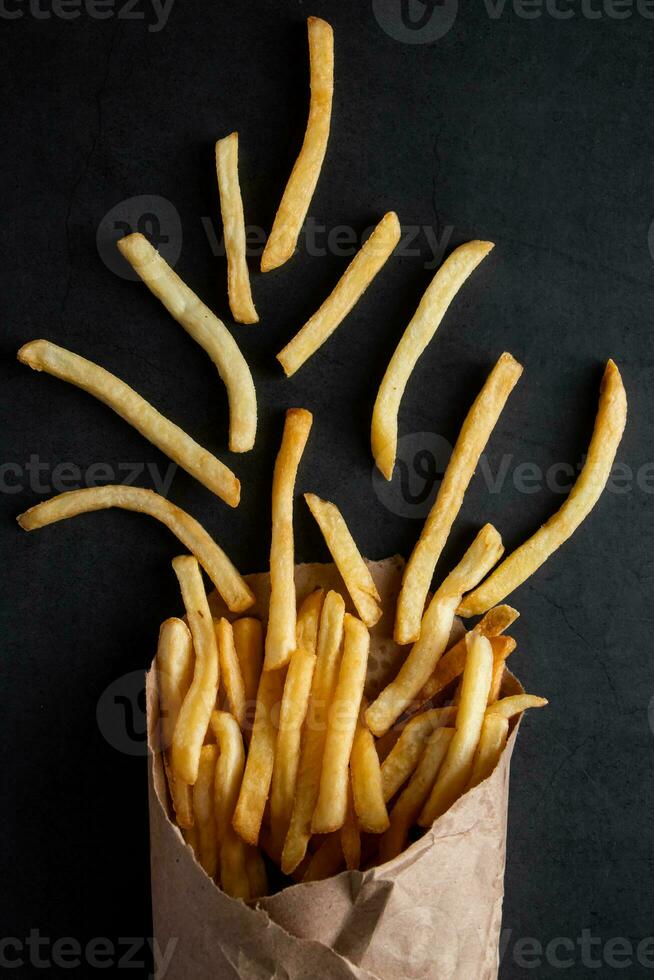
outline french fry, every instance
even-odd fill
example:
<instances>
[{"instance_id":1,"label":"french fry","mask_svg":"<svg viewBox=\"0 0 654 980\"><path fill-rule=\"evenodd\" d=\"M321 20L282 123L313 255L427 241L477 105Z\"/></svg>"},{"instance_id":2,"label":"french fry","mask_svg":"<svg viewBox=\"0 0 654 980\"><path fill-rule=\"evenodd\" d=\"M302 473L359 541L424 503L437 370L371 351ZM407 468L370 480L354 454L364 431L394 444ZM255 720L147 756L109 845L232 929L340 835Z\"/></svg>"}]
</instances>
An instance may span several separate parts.
<instances>
[{"instance_id":1,"label":"french fry","mask_svg":"<svg viewBox=\"0 0 654 980\"><path fill-rule=\"evenodd\" d=\"M472 774L467 789L471 789L478 785L492 773L505 747L508 735L509 721L500 715L487 713L483 722L479 742L474 760Z\"/></svg>"},{"instance_id":2,"label":"french fry","mask_svg":"<svg viewBox=\"0 0 654 980\"><path fill-rule=\"evenodd\" d=\"M402 645L417 641L420 633L421 619L434 571L455 520L460 510L465 493L475 472L477 465L509 396L522 373L522 366L508 353L503 353L496 363L466 417L455 445L436 497L405 569L397 605L394 633L395 642Z\"/></svg>"},{"instance_id":3,"label":"french fry","mask_svg":"<svg viewBox=\"0 0 654 980\"><path fill-rule=\"evenodd\" d=\"M303 601L297 614L296 631L296 649L302 649L309 653L316 653L320 620L324 598L324 589L318 588L308 595Z\"/></svg>"},{"instance_id":4,"label":"french fry","mask_svg":"<svg viewBox=\"0 0 654 980\"><path fill-rule=\"evenodd\" d=\"M311 856L301 880L307 882L323 880L333 876L341 871L345 865L341 833L338 831L327 836L326 838Z\"/></svg>"},{"instance_id":5,"label":"french fry","mask_svg":"<svg viewBox=\"0 0 654 980\"><path fill-rule=\"evenodd\" d=\"M395 212L388 212L381 220L351 262L332 292L317 310L277 356L287 377L292 376L327 340L350 312L392 253L400 238L401 232L399 221Z\"/></svg>"},{"instance_id":6,"label":"french fry","mask_svg":"<svg viewBox=\"0 0 654 980\"><path fill-rule=\"evenodd\" d=\"M214 806L214 783L218 748L215 744L203 746L200 754L197 779L193 787L193 795L194 821L197 828L197 845L195 852L199 863L209 877L215 880L219 869L219 857Z\"/></svg>"},{"instance_id":7,"label":"french fry","mask_svg":"<svg viewBox=\"0 0 654 980\"><path fill-rule=\"evenodd\" d=\"M455 732L429 798L423 808L418 821L421 827L428 827L456 801L464 791L470 779L485 713L492 676L493 655L490 640L473 632L466 637L468 651L462 682L461 698L456 717Z\"/></svg>"},{"instance_id":8,"label":"french fry","mask_svg":"<svg viewBox=\"0 0 654 980\"><path fill-rule=\"evenodd\" d=\"M190 686L193 674L193 651L191 635L185 623L177 618L169 618L161 625L157 653L157 671L160 705L161 732L165 765L171 797L179 827L186 830L193 825L193 812L191 787L175 777L172 768L172 746L175 727L183 701Z\"/></svg>"},{"instance_id":9,"label":"french fry","mask_svg":"<svg viewBox=\"0 0 654 980\"><path fill-rule=\"evenodd\" d=\"M37 340L24 345L18 352L18 360L37 371L44 371L53 376L68 382L89 393L108 406L150 442L231 507L236 507L240 499L240 482L229 468L196 442L181 428L160 413L126 383L100 366L70 351L44 340Z\"/></svg>"},{"instance_id":10,"label":"french fry","mask_svg":"<svg viewBox=\"0 0 654 980\"><path fill-rule=\"evenodd\" d=\"M234 621L232 624L235 647L241 670L245 687L246 702L249 706L256 704L256 697L263 661L263 632L260 620L250 617L244 617Z\"/></svg>"},{"instance_id":11,"label":"french fry","mask_svg":"<svg viewBox=\"0 0 654 980\"><path fill-rule=\"evenodd\" d=\"M447 577L434 595L424 615L419 640L415 643L395 678L381 693L366 712L366 721L373 734L380 736L388 729L416 697L428 680L446 647L451 632L455 611L464 592L482 579L498 560L503 550L500 535L491 525L487 524L480 531L461 561Z\"/></svg>"},{"instance_id":12,"label":"french fry","mask_svg":"<svg viewBox=\"0 0 654 980\"><path fill-rule=\"evenodd\" d=\"M358 718L365 680L369 649L369 633L364 624L354 616L345 613L344 624L344 647L339 676L329 714L322 764L319 794L311 825L312 833L328 833L341 828L345 819L347 804L347 790L349 774L349 760Z\"/></svg>"},{"instance_id":13,"label":"french fry","mask_svg":"<svg viewBox=\"0 0 654 980\"><path fill-rule=\"evenodd\" d=\"M198 829L195 823L191 827L182 829L182 834L186 843L191 849L196 858L199 852L199 838ZM192 796L192 789L191 791L191 798ZM195 819L193 815L193 820Z\"/></svg>"},{"instance_id":14,"label":"french fry","mask_svg":"<svg viewBox=\"0 0 654 980\"><path fill-rule=\"evenodd\" d=\"M215 634L201 573L196 559L190 556L180 556L172 560L172 565L179 582L195 652L193 679L182 704L174 731L172 749L172 766L175 777L192 786L196 782L202 747L216 701L219 681L219 660Z\"/></svg>"},{"instance_id":15,"label":"french fry","mask_svg":"<svg viewBox=\"0 0 654 980\"><path fill-rule=\"evenodd\" d=\"M507 641L508 645L499 652L495 645L500 638L494 638L491 642L493 649L493 668L491 686L489 691L488 704L490 705L497 701L500 695L505 673L505 661L515 647L515 641L508 637L501 637L502 640Z\"/></svg>"},{"instance_id":16,"label":"french fry","mask_svg":"<svg viewBox=\"0 0 654 980\"><path fill-rule=\"evenodd\" d=\"M232 626L228 619L222 618L214 622L219 658L221 679L228 698L231 713L236 720L240 728L244 728L246 720L246 702L245 685L236 651Z\"/></svg>"},{"instance_id":17,"label":"french fry","mask_svg":"<svg viewBox=\"0 0 654 980\"><path fill-rule=\"evenodd\" d=\"M214 363L226 388L230 411L229 434L229 449L234 452L245 452L251 450L255 441L257 421L256 393L250 369L235 340L222 322L195 294L180 278L141 233L132 233L117 242L119 250L152 293L158 298L173 317L205 351Z\"/></svg>"},{"instance_id":18,"label":"french fry","mask_svg":"<svg viewBox=\"0 0 654 980\"><path fill-rule=\"evenodd\" d=\"M588 515L598 500L609 478L626 423L627 413L626 395L618 367L609 359L602 380L598 411L585 463L568 497L559 510L533 535L501 563L483 584L463 598L458 610L459 615L466 617L479 615L502 600L527 580L573 533Z\"/></svg>"},{"instance_id":19,"label":"french fry","mask_svg":"<svg viewBox=\"0 0 654 980\"><path fill-rule=\"evenodd\" d=\"M381 768L383 797L387 803L393 797L414 771L430 736L439 728L453 725L456 718L456 708L449 706L441 708L431 709L415 716L406 723L396 743L383 762Z\"/></svg>"},{"instance_id":20,"label":"french fry","mask_svg":"<svg viewBox=\"0 0 654 980\"><path fill-rule=\"evenodd\" d=\"M213 711L211 718L211 726L218 744L218 757L215 769L215 793L214 798L215 820L219 844L221 885L224 891L233 898L249 899L250 893L246 859L246 846L232 828L232 818L242 782L245 762L245 755L241 731L236 719L227 712Z\"/></svg>"},{"instance_id":21,"label":"french fry","mask_svg":"<svg viewBox=\"0 0 654 980\"><path fill-rule=\"evenodd\" d=\"M320 528L328 548L345 584L357 612L364 624L370 628L376 624L381 616L380 597L369 569L361 555L340 511L335 504L322 500L313 493L305 493L304 498Z\"/></svg>"},{"instance_id":22,"label":"french fry","mask_svg":"<svg viewBox=\"0 0 654 980\"><path fill-rule=\"evenodd\" d=\"M504 718L509 719L522 712L530 708L539 708L548 705L548 700L544 698L527 694L519 694L505 697L488 706L487 711L487 715L497 715Z\"/></svg>"},{"instance_id":23,"label":"french fry","mask_svg":"<svg viewBox=\"0 0 654 980\"><path fill-rule=\"evenodd\" d=\"M348 785L348 797L345 821L340 831L341 846L347 870L358 870L361 862L361 844L360 827L354 805L352 784L351 779Z\"/></svg>"},{"instance_id":24,"label":"french fry","mask_svg":"<svg viewBox=\"0 0 654 980\"><path fill-rule=\"evenodd\" d=\"M265 863L259 848L251 845L245 845L245 855L250 897L252 900L261 898L266 896L269 890L268 879Z\"/></svg>"},{"instance_id":25,"label":"french fry","mask_svg":"<svg viewBox=\"0 0 654 980\"><path fill-rule=\"evenodd\" d=\"M365 832L376 834L382 833L388 828L389 820L384 797L381 767L373 736L367 727L361 711L360 713L350 758L350 776L354 807L360 829Z\"/></svg>"},{"instance_id":26,"label":"french fry","mask_svg":"<svg viewBox=\"0 0 654 980\"><path fill-rule=\"evenodd\" d=\"M284 845L281 864L283 872L290 875L296 870L305 857L307 846L311 836L311 822L318 796L329 712L337 680L343 634L345 609L342 597L336 591L330 591L325 598L321 614L316 659L308 710L301 741L301 754L290 826Z\"/></svg>"},{"instance_id":27,"label":"french fry","mask_svg":"<svg viewBox=\"0 0 654 980\"><path fill-rule=\"evenodd\" d=\"M272 776L275 751L277 715L283 694L285 670L262 671L259 684L253 729L241 787L232 823L236 832L246 843L257 845Z\"/></svg>"},{"instance_id":28,"label":"french fry","mask_svg":"<svg viewBox=\"0 0 654 980\"><path fill-rule=\"evenodd\" d=\"M304 409L288 409L281 446L275 463L272 492L272 530L270 556L270 582L271 588L268 624L265 643L264 671L274 670L286 665L296 645L296 604L293 517L293 500L296 475L312 424L312 414Z\"/></svg>"},{"instance_id":29,"label":"french fry","mask_svg":"<svg viewBox=\"0 0 654 980\"><path fill-rule=\"evenodd\" d=\"M436 274L426 291L412 319L406 329L392 357L380 386L373 411L371 433L372 453L378 468L387 480L391 480L396 456L399 406L408 380L419 358L433 337L447 309L464 282L493 247L492 242L472 241L457 248L446 260Z\"/></svg>"},{"instance_id":30,"label":"french fry","mask_svg":"<svg viewBox=\"0 0 654 980\"><path fill-rule=\"evenodd\" d=\"M454 732L453 728L441 727L430 735L418 764L407 786L400 795L391 812L389 827L380 840L380 862L387 862L402 852L406 846L409 829L414 825L433 787L442 763L448 751Z\"/></svg>"},{"instance_id":31,"label":"french fry","mask_svg":"<svg viewBox=\"0 0 654 980\"><path fill-rule=\"evenodd\" d=\"M238 133L234 132L215 143L216 168L228 271L228 294L230 309L235 321L246 324L257 323L259 319L252 298L249 274L246 259L246 242L244 216L238 171Z\"/></svg>"},{"instance_id":32,"label":"french fry","mask_svg":"<svg viewBox=\"0 0 654 980\"><path fill-rule=\"evenodd\" d=\"M311 98L308 121L303 144L288 181L260 262L263 273L281 266L292 256L316 186L325 154L330 128L334 78L334 48L332 27L326 22L316 17L308 17L308 30Z\"/></svg>"},{"instance_id":33,"label":"french fry","mask_svg":"<svg viewBox=\"0 0 654 980\"><path fill-rule=\"evenodd\" d=\"M62 493L29 509L16 519L24 530L31 531L81 514L115 507L146 514L163 523L197 559L232 612L242 612L254 603L254 596L250 588L229 559L200 524L184 511L153 491L132 486L109 485Z\"/></svg>"}]
</instances>

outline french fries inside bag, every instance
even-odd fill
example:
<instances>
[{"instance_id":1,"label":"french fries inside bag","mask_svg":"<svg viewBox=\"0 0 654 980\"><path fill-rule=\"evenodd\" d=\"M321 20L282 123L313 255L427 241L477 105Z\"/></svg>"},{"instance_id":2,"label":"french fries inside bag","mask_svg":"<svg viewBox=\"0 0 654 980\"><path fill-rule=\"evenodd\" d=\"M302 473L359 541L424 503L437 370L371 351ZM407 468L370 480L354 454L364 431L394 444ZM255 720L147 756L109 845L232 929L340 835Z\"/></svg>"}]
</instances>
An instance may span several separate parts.
<instances>
[{"instance_id":1,"label":"french fries inside bag","mask_svg":"<svg viewBox=\"0 0 654 980\"><path fill-rule=\"evenodd\" d=\"M161 739L156 661L147 677L152 891L154 934L160 944L175 943L175 951L165 975L168 980L287 977L296 980L431 978L438 980L486 980L497 976L505 859L509 767L518 727L515 718L504 750L492 774L465 794L395 858L365 870L345 870L324 880L295 883L280 874L276 892L253 902L231 898L208 877L177 827L168 791ZM401 558L368 564L379 593L382 617L371 630L365 696L370 702L394 676L407 651L393 641L393 621L404 566ZM297 606L316 588L339 591L353 613L344 582L333 564L296 565ZM269 574L246 576L257 602L246 614L266 621L270 590ZM213 617L236 618L214 592L209 601ZM505 669L502 696L523 693L518 681ZM456 619L450 645L463 633L462 623Z\"/></svg>"}]
</instances>

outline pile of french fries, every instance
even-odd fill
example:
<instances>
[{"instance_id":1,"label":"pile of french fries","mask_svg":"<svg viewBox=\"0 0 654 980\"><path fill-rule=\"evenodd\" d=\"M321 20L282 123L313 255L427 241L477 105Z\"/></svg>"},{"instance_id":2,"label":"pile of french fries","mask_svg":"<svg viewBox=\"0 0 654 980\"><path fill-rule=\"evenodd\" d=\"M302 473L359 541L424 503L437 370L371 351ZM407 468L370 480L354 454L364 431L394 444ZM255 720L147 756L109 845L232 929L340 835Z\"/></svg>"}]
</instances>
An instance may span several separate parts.
<instances>
[{"instance_id":1,"label":"pile of french fries","mask_svg":"<svg viewBox=\"0 0 654 980\"><path fill-rule=\"evenodd\" d=\"M546 705L545 699L525 694L503 696L504 665L517 644L506 632L519 614L502 601L527 580L587 517L607 483L626 422L627 398L617 366L609 359L603 378L596 421L585 463L567 500L549 520L505 560L500 533L487 523L455 566L433 590L434 572L480 458L523 367L507 352L500 356L467 414L433 505L406 566L395 612L394 640L407 651L396 675L369 704L364 697L371 631L385 613L375 581L337 504L308 491L303 496L323 535L343 583L342 591L318 589L297 606L293 518L297 475L312 426L312 414L304 408L288 409L273 475L269 607L262 620L244 614L255 604L254 592L223 550L193 517L150 489L112 485L63 493L26 511L17 520L28 531L93 510L118 507L148 514L167 526L188 552L173 560L186 616L163 622L156 659L163 749L173 814L204 872L233 897L253 901L269 892L269 872L275 864L288 879L312 882L346 869L367 868L394 858L419 833L492 773L506 745L510 725L526 708ZM18 359L95 395L230 507L239 505L241 484L231 469L114 375L82 357L43 339L22 346ZM239 453L253 449L257 428L257 399L250 369L231 333L140 234L130 234L117 246L150 290L216 365L229 401L229 450ZM395 466L400 400L419 357L433 338L455 295L493 246L473 240L457 248L438 270L399 342L379 388L372 415L371 448L377 468L389 480ZM283 195L261 260L262 273L280 267L292 257L319 176L329 138L334 77L333 31L325 21L309 17L311 100L305 139ZM396 213L385 214L322 305L277 355L287 377L295 373L336 330L392 254L401 234ZM236 322L258 323L245 254L244 213L238 174L238 133L216 143L216 167L227 256L229 305ZM225 604L229 615L213 619L201 568ZM452 646L450 641L456 616L481 618Z\"/></svg>"}]
</instances>

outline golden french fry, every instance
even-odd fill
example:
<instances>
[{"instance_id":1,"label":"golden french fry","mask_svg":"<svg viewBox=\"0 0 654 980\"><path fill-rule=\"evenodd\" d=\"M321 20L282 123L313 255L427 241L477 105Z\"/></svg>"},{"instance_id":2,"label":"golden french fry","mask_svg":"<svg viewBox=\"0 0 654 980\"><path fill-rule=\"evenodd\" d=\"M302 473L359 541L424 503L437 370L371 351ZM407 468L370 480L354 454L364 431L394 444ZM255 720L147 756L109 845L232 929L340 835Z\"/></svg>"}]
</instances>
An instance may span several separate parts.
<instances>
[{"instance_id":1,"label":"golden french fry","mask_svg":"<svg viewBox=\"0 0 654 980\"><path fill-rule=\"evenodd\" d=\"M380 762L373 736L367 727L361 711L360 713L350 758L350 773L353 802L360 829L365 832L377 834L382 833L387 829L389 822L384 796Z\"/></svg>"},{"instance_id":2,"label":"golden french fry","mask_svg":"<svg viewBox=\"0 0 654 980\"><path fill-rule=\"evenodd\" d=\"M323 880L336 874L343 870L345 863L341 833L338 831L327 836L317 849L311 856L301 880L305 882Z\"/></svg>"},{"instance_id":3,"label":"golden french fry","mask_svg":"<svg viewBox=\"0 0 654 980\"><path fill-rule=\"evenodd\" d=\"M262 671L259 684L253 729L241 787L232 823L236 832L246 843L257 845L262 821L270 787L274 762L278 712L283 693L285 670Z\"/></svg>"},{"instance_id":4,"label":"golden french fry","mask_svg":"<svg viewBox=\"0 0 654 980\"><path fill-rule=\"evenodd\" d=\"M259 319L252 298L249 274L246 259L246 242L244 216L238 171L238 133L234 132L215 143L216 168L228 271L228 293L230 309L235 321L246 324L257 323Z\"/></svg>"},{"instance_id":5,"label":"golden french fry","mask_svg":"<svg viewBox=\"0 0 654 980\"><path fill-rule=\"evenodd\" d=\"M415 770L427 742L432 733L442 727L451 726L456 719L456 708L449 706L422 712L409 720L403 728L397 741L383 762L381 768L383 797L387 803L392 798Z\"/></svg>"},{"instance_id":6,"label":"golden french fry","mask_svg":"<svg viewBox=\"0 0 654 980\"><path fill-rule=\"evenodd\" d=\"M420 634L421 620L433 574L480 458L510 394L524 369L509 353L503 353L497 362L469 411L460 432L434 502L405 569L397 605L394 633L395 642L402 645L417 641Z\"/></svg>"},{"instance_id":7,"label":"golden french fry","mask_svg":"<svg viewBox=\"0 0 654 980\"><path fill-rule=\"evenodd\" d=\"M538 708L546 706L549 703L547 699L529 694L519 694L505 697L488 706L487 711L487 715L497 715L504 718L509 719L522 712L530 708Z\"/></svg>"},{"instance_id":8,"label":"golden french fry","mask_svg":"<svg viewBox=\"0 0 654 980\"><path fill-rule=\"evenodd\" d=\"M454 733L454 728L441 727L430 735L418 764L407 786L400 795L391 812L389 828L382 837L380 843L380 859L382 863L390 860L402 852L406 846L409 829L414 825L432 789Z\"/></svg>"},{"instance_id":9,"label":"golden french fry","mask_svg":"<svg viewBox=\"0 0 654 980\"><path fill-rule=\"evenodd\" d=\"M380 738L375 740L375 747L381 764L383 763L399 739L403 726L399 724L390 729Z\"/></svg>"},{"instance_id":10,"label":"golden french fry","mask_svg":"<svg viewBox=\"0 0 654 980\"><path fill-rule=\"evenodd\" d=\"M253 900L266 896L269 890L268 879L265 863L259 848L251 845L245 845L245 849L246 869L248 878L250 898Z\"/></svg>"},{"instance_id":11,"label":"golden french fry","mask_svg":"<svg viewBox=\"0 0 654 980\"><path fill-rule=\"evenodd\" d=\"M183 701L190 686L193 674L193 651L191 635L185 623L177 618L169 618L161 625L157 653L157 671L160 705L161 734L166 772L172 801L179 827L186 830L193 825L192 793L189 785L176 778L172 769L172 746L175 727Z\"/></svg>"},{"instance_id":12,"label":"golden french fry","mask_svg":"<svg viewBox=\"0 0 654 980\"><path fill-rule=\"evenodd\" d=\"M350 755L359 713L365 680L369 649L369 633L364 624L354 616L345 613L344 624L344 646L339 676L330 709L322 763L319 794L311 825L312 833L328 833L341 828L345 819Z\"/></svg>"},{"instance_id":13,"label":"golden french fry","mask_svg":"<svg viewBox=\"0 0 654 980\"><path fill-rule=\"evenodd\" d=\"M218 750L215 744L203 746L200 754L197 779L193 787L193 803L195 822L197 829L197 847L195 851L199 863L209 877L213 879L217 877L219 857L214 806L214 783Z\"/></svg>"},{"instance_id":14,"label":"golden french fry","mask_svg":"<svg viewBox=\"0 0 654 980\"><path fill-rule=\"evenodd\" d=\"M249 899L250 893L246 859L246 846L232 828L232 818L242 782L245 762L245 755L241 731L236 719L227 712L213 711L211 718L211 727L217 740L219 752L215 772L215 794L214 798L215 820L218 835L221 885L224 891L233 898Z\"/></svg>"},{"instance_id":15,"label":"golden french fry","mask_svg":"<svg viewBox=\"0 0 654 980\"><path fill-rule=\"evenodd\" d=\"M487 524L480 531L461 561L447 577L434 595L424 615L419 640L415 643L395 678L381 693L366 712L366 721L373 734L380 736L388 729L417 696L430 677L449 640L456 608L464 592L482 579L498 560L503 550L500 535L491 525Z\"/></svg>"},{"instance_id":16,"label":"golden french fry","mask_svg":"<svg viewBox=\"0 0 654 980\"><path fill-rule=\"evenodd\" d=\"M256 394L250 369L234 338L222 322L195 294L180 278L141 233L132 233L117 242L119 250L152 293L158 298L173 317L205 351L214 363L226 388L230 412L229 435L229 449L234 452L245 452L253 448L256 434L257 418Z\"/></svg>"},{"instance_id":17,"label":"golden french fry","mask_svg":"<svg viewBox=\"0 0 654 980\"><path fill-rule=\"evenodd\" d=\"M324 598L324 589L320 588L310 593L303 601L298 611L296 627L296 649L302 649L309 653L316 653L320 620Z\"/></svg>"},{"instance_id":18,"label":"golden french fry","mask_svg":"<svg viewBox=\"0 0 654 980\"><path fill-rule=\"evenodd\" d=\"M229 468L196 442L181 428L160 413L126 383L100 366L70 351L44 340L36 340L25 345L18 351L18 360L38 371L44 371L89 393L109 407L154 445L201 483L232 507L236 507L240 499L240 482Z\"/></svg>"},{"instance_id":19,"label":"golden french fry","mask_svg":"<svg viewBox=\"0 0 654 980\"><path fill-rule=\"evenodd\" d=\"M426 291L412 319L406 329L392 357L380 386L373 411L371 433L372 454L381 473L390 481L392 475L396 456L399 406L408 380L419 358L433 337L450 304L461 287L472 272L493 247L492 242L472 241L457 248L446 260L436 274Z\"/></svg>"},{"instance_id":20,"label":"golden french fry","mask_svg":"<svg viewBox=\"0 0 654 980\"><path fill-rule=\"evenodd\" d=\"M179 582L195 652L193 679L182 704L174 731L172 750L172 766L175 777L193 786L197 778L201 751L217 696L219 677L219 661L215 633L200 570L196 559L190 556L180 556L172 560L172 565Z\"/></svg>"},{"instance_id":21,"label":"golden french fry","mask_svg":"<svg viewBox=\"0 0 654 980\"><path fill-rule=\"evenodd\" d=\"M256 697L263 660L263 631L261 621L252 617L244 617L233 621L232 626L235 646L245 687L246 701L248 706L256 704Z\"/></svg>"},{"instance_id":22,"label":"golden french fry","mask_svg":"<svg viewBox=\"0 0 654 980\"><path fill-rule=\"evenodd\" d=\"M197 827L194 823L193 826L182 829L182 834L186 843L191 849L196 858L199 852L199 836Z\"/></svg>"},{"instance_id":23,"label":"golden french fry","mask_svg":"<svg viewBox=\"0 0 654 980\"><path fill-rule=\"evenodd\" d=\"M329 550L339 571L358 614L364 624L370 628L375 625L381 616L380 597L369 569L361 555L340 511L335 504L321 499L312 493L305 493L304 498L319 526Z\"/></svg>"},{"instance_id":24,"label":"golden french fry","mask_svg":"<svg viewBox=\"0 0 654 980\"><path fill-rule=\"evenodd\" d=\"M164 524L196 557L231 611L242 612L254 603L254 596L250 588L229 559L199 523L183 510L152 490L130 486L108 485L63 493L35 506L18 516L17 521L23 529L30 531L88 512L116 507L149 515Z\"/></svg>"},{"instance_id":25,"label":"golden french fry","mask_svg":"<svg viewBox=\"0 0 654 980\"><path fill-rule=\"evenodd\" d=\"M326 341L350 312L392 253L400 238L401 232L399 221L395 212L388 212L381 220L351 262L332 292L294 337L277 355L287 377L292 376Z\"/></svg>"},{"instance_id":26,"label":"golden french fry","mask_svg":"<svg viewBox=\"0 0 654 980\"><path fill-rule=\"evenodd\" d=\"M529 578L573 533L588 515L598 500L610 476L616 453L626 424L627 412L626 395L618 367L609 359L602 380L598 411L585 463L568 497L559 510L533 535L501 563L483 584L463 598L457 613L465 618L481 614L511 593Z\"/></svg>"},{"instance_id":27,"label":"golden french fry","mask_svg":"<svg viewBox=\"0 0 654 980\"><path fill-rule=\"evenodd\" d=\"M472 789L488 777L494 770L505 747L508 735L509 720L497 714L486 714L482 726L479 743L474 760L472 774L467 789Z\"/></svg>"},{"instance_id":28,"label":"golden french fry","mask_svg":"<svg viewBox=\"0 0 654 980\"><path fill-rule=\"evenodd\" d=\"M219 620L214 621L214 625L218 647L220 670L222 682L228 699L231 713L236 720L240 728L244 728L246 719L246 699L244 682L235 646L232 624L224 617Z\"/></svg>"},{"instance_id":29,"label":"golden french fry","mask_svg":"<svg viewBox=\"0 0 654 980\"><path fill-rule=\"evenodd\" d=\"M311 822L318 796L329 712L337 680L343 633L345 608L343 598L336 592L330 591L325 598L320 619L316 659L308 710L301 741L301 753L291 820L282 855L281 867L285 874L292 874L304 859L311 834Z\"/></svg>"},{"instance_id":30,"label":"golden french fry","mask_svg":"<svg viewBox=\"0 0 654 980\"><path fill-rule=\"evenodd\" d=\"M327 22L316 17L308 17L308 30L311 97L308 122L303 144L288 181L261 259L261 271L266 272L281 266L292 256L318 180L326 149L330 129L334 70L333 30Z\"/></svg>"},{"instance_id":31,"label":"golden french fry","mask_svg":"<svg viewBox=\"0 0 654 980\"><path fill-rule=\"evenodd\" d=\"M491 645L489 639L473 632L468 634L466 639L468 650L462 682L461 698L456 717L455 732L429 798L423 808L418 821L421 827L428 827L456 801L464 791L470 779L485 713L492 676L493 658Z\"/></svg>"},{"instance_id":32,"label":"golden french fry","mask_svg":"<svg viewBox=\"0 0 654 980\"><path fill-rule=\"evenodd\" d=\"M505 672L505 661L510 654L514 650L516 645L514 640L510 637L492 638L491 643L493 650L493 669L491 685L489 692L488 703L490 705L497 701L500 695ZM505 641L504 646L498 650L496 645L499 639Z\"/></svg>"},{"instance_id":33,"label":"golden french fry","mask_svg":"<svg viewBox=\"0 0 654 980\"><path fill-rule=\"evenodd\" d=\"M287 664L296 645L296 607L293 514L293 499L296 475L312 424L312 414L304 409L289 409L286 414L282 443L275 463L272 492L272 530L270 556L270 584L271 588L268 625L265 643L264 671L277 669Z\"/></svg>"},{"instance_id":34,"label":"golden french fry","mask_svg":"<svg viewBox=\"0 0 654 980\"><path fill-rule=\"evenodd\" d=\"M354 806L352 783L350 779L348 786L348 797L345 821L340 831L340 841L347 870L358 870L361 862L361 845L360 826Z\"/></svg>"}]
</instances>

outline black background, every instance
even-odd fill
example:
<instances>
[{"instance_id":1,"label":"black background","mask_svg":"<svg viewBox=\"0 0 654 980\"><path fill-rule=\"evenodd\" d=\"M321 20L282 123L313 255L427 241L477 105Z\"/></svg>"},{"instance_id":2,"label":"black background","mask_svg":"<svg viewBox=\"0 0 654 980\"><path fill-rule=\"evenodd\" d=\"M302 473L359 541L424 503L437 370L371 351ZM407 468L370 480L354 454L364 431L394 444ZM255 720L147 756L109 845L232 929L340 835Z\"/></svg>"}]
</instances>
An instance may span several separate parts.
<instances>
[{"instance_id":1,"label":"black background","mask_svg":"<svg viewBox=\"0 0 654 980\"><path fill-rule=\"evenodd\" d=\"M384 31L369 2L175 2L164 29L152 32L151 7L139 0L146 19L42 18L10 0L22 17L1 19L3 112L3 417L2 484L3 785L2 936L92 937L150 936L145 760L119 752L100 732L95 709L109 684L149 664L162 618L181 609L170 560L180 548L164 529L137 515L110 511L26 535L12 521L17 513L49 495L55 465L69 461L85 474L90 464L152 463L165 470L167 460L111 412L80 391L15 363L19 344L42 335L104 364L233 466L243 482L242 506L233 512L183 472L176 473L169 496L202 520L244 572L267 568L271 468L286 406L303 404L316 415L298 486L339 502L364 553L374 558L411 550L421 523L384 506L373 488L368 426L376 389L398 337L433 274L427 238L417 234L418 254L394 256L334 338L289 382L272 356L315 309L348 263L344 255L299 253L282 270L252 279L261 325L233 326L226 300L224 258L213 256L201 217L221 235L213 166L213 140L238 127L246 221L268 229L303 133L307 106L306 15L324 15L336 28L336 88L331 140L310 216L328 228L346 224L358 235L393 207L406 228L429 226L450 249L471 237L491 239L497 246L465 286L410 381L400 415L401 433L436 433L451 441L491 364L507 349L526 366L489 445L488 462L494 472L510 453L502 493L491 493L477 474L439 569L452 564L483 521L495 522L510 548L538 526L564 499L541 482L527 494L514 477L520 463L578 465L590 438L603 362L612 355L620 365L629 396L630 422L617 459L631 468L571 541L512 599L521 611L513 666L528 689L551 699L551 707L524 722L512 771L502 976L649 976L651 967L602 947L620 936L634 944L653 934L654 882L652 859L654 672L652 642L652 338L654 178L651 118L654 21L624 6L591 17L575 1L571 19L517 12L510 3L494 18L481 0L463 4L450 31L432 43L406 43ZM231 458L226 450L226 400L212 364L142 285L115 275L98 254L95 234L109 210L134 195L159 194L176 208L183 232L178 272L230 325L252 365L261 409L255 452ZM519 958L525 936L545 946L556 936L572 939L574 965L565 971L549 956ZM327 552L303 504L297 503L297 559L327 559ZM44 465L41 491L25 467L33 453ZM592 967L578 942L585 928L595 938ZM42 975L27 964L20 975Z\"/></svg>"}]
</instances>

